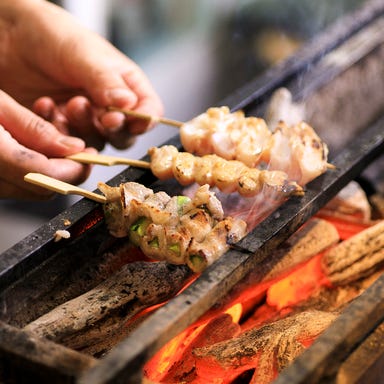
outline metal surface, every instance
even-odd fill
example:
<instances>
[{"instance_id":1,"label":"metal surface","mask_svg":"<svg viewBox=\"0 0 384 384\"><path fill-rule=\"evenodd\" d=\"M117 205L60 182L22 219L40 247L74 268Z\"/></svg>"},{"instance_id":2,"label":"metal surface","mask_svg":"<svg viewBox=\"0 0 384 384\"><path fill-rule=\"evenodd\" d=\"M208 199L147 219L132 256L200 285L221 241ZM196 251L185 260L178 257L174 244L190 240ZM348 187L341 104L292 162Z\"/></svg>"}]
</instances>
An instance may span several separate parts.
<instances>
[{"instance_id":1,"label":"metal surface","mask_svg":"<svg viewBox=\"0 0 384 384\"><path fill-rule=\"evenodd\" d=\"M186 290L152 315L126 339L112 350L101 362L84 375L80 383L96 383L138 382L139 368L163 345L170 340L204 313L220 298L227 294L232 287L250 271L257 267L263 260L269 252L282 242L333 197L351 180L355 177L373 160L384 151L384 117L348 146L331 162L336 166L336 170L329 171L309 184L304 197L295 197L290 199L265 220L231 250L210 267L206 269L198 279Z\"/></svg>"}]
</instances>

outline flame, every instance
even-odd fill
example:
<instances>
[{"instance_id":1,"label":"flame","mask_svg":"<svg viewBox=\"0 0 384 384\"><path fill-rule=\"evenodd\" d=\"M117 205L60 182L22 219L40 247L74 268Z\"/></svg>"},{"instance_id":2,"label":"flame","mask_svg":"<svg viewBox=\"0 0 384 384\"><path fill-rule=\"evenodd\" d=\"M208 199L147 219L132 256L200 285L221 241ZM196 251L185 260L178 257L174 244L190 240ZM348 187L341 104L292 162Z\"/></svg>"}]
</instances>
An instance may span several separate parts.
<instances>
[{"instance_id":1,"label":"flame","mask_svg":"<svg viewBox=\"0 0 384 384\"><path fill-rule=\"evenodd\" d=\"M162 383L177 383L174 381L168 381L168 374L175 364L185 358L185 353L213 319L218 318L221 314L226 314L231 316L233 323L240 323L244 311L243 301L247 302L259 297L261 292L267 292L267 302L269 306L274 306L278 310L282 310L286 307L294 304L306 298L313 293L317 286L329 284L321 268L321 258L324 254L319 254L285 277L281 279L277 279L267 283L261 283L246 289L239 295L234 300L231 304L224 307L220 310L214 309L206 314L197 322L174 338L159 350L155 355L146 365L144 371L147 378L155 382ZM245 360L239 369L234 368L228 369L225 373L226 378L222 380L218 378L223 372L213 364L206 362L210 368L208 370L204 368L206 364L199 365L198 376L194 376L189 382L196 384L200 384L201 379L207 380L216 379L218 383L226 383L229 377L235 379L239 373L245 371L248 365L250 369L257 364L258 356L253 356L248 363ZM305 347L310 345L313 340L299 340ZM263 318L262 311L258 315ZM247 329L246 325L243 330ZM263 319L259 319L261 323Z\"/></svg>"},{"instance_id":2,"label":"flame","mask_svg":"<svg viewBox=\"0 0 384 384\"><path fill-rule=\"evenodd\" d=\"M197 325L188 328L173 339L160 349L152 359L146 364L145 369L146 376L151 380L159 382L164 379L167 374L169 369L177 362L181 360L184 352L205 328L212 319L212 317L206 319ZM237 323L239 322L242 314L242 307L241 303L236 303L224 311L224 313L232 317L232 322Z\"/></svg>"},{"instance_id":3,"label":"flame","mask_svg":"<svg viewBox=\"0 0 384 384\"><path fill-rule=\"evenodd\" d=\"M243 311L243 307L241 303L235 303L232 307L228 308L224 313L230 314L229 315L232 317L232 321L235 323L239 323Z\"/></svg>"},{"instance_id":4,"label":"flame","mask_svg":"<svg viewBox=\"0 0 384 384\"><path fill-rule=\"evenodd\" d=\"M262 356L258 354L249 357L245 355L241 357L241 363L233 366L223 366L213 358L196 359L193 354L193 349L208 345L212 345L220 341L213 339L222 337L222 340L227 340L253 327L258 327L272 321L277 316L282 318L292 311L294 306L312 295L321 287L331 287L331 284L322 270L321 261L326 251L313 257L289 273L269 281L263 281L254 285L250 284L238 290L234 290L221 305L213 308L201 317L197 322L186 329L160 349L152 359L145 365L144 372L146 378L157 383L164 383L175 384L180 382L197 384L208 383L230 383L239 378L242 373L256 369L256 377L262 367L258 365ZM337 228L342 239L346 239L366 228L368 224L352 221L346 223L339 219L330 220ZM232 336L222 334L230 322L221 324L221 329L205 344L210 335L216 333L211 329L217 319L218 323L229 315L232 322L238 327L238 331L234 330ZM314 339L304 335L296 341L306 348L313 343ZM253 309L253 314L247 313ZM261 305L264 297L265 304ZM274 377L278 374L276 370ZM184 374L183 369L187 369Z\"/></svg>"},{"instance_id":5,"label":"flame","mask_svg":"<svg viewBox=\"0 0 384 384\"><path fill-rule=\"evenodd\" d=\"M195 327L190 327L174 338L158 351L154 357L147 363L145 368L146 376L153 381L160 382L167 373L169 368L176 362L180 360L186 347L197 337L204 328L206 324Z\"/></svg>"},{"instance_id":6,"label":"flame","mask_svg":"<svg viewBox=\"0 0 384 384\"><path fill-rule=\"evenodd\" d=\"M267 302L270 306L274 306L279 310L294 304L296 304L312 295L319 286L330 285L323 272L321 266L321 259L324 254L319 254L294 271L286 277L275 283L267 290Z\"/></svg>"}]
</instances>

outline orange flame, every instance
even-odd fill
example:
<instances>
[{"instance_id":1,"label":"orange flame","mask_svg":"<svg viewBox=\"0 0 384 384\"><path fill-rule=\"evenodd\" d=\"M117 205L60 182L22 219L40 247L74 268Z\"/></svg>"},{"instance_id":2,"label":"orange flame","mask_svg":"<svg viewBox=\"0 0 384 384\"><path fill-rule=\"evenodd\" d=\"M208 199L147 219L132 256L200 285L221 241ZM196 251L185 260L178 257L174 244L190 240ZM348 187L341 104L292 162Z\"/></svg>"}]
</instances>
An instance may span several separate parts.
<instances>
[{"instance_id":1,"label":"orange flame","mask_svg":"<svg viewBox=\"0 0 384 384\"><path fill-rule=\"evenodd\" d=\"M208 318L201 323L188 328L173 339L160 349L152 359L146 364L145 369L146 376L151 380L159 382L164 379L167 374L169 369L173 366L174 363L180 361L183 356L184 352L205 328L212 318ZM239 323L242 313L242 306L240 303L236 303L223 313L230 315L233 323Z\"/></svg>"},{"instance_id":2,"label":"orange flame","mask_svg":"<svg viewBox=\"0 0 384 384\"><path fill-rule=\"evenodd\" d=\"M318 287L330 284L323 272L321 266L321 259L324 254L319 254L284 278L273 284L267 291L267 302L270 306L274 306L279 310L299 302L311 296Z\"/></svg>"},{"instance_id":3,"label":"orange flame","mask_svg":"<svg viewBox=\"0 0 384 384\"><path fill-rule=\"evenodd\" d=\"M144 371L146 378L159 383L176 383L181 382L174 379L174 372L184 365L189 367L182 381L186 383L201 384L207 382L229 383L236 379L243 372L254 369L257 365L260 355L256 355L248 358L243 357L240 366L226 367L221 366L213 359L195 360L193 356L193 349L200 346L212 331L213 322L226 314L231 316L233 324L237 324L238 333L245 331L249 327L259 326L268 321L277 313L281 316L291 311L290 307L310 297L322 286L332 286L321 268L321 261L324 253L320 253L287 275L270 281L264 281L254 285L249 285L228 297L225 303L218 307L213 308L201 317L198 321L161 348L157 353L146 365ZM369 224L359 223L352 221L346 223L339 219L330 220L337 228L343 241L366 228ZM259 307L249 319L247 311L261 301L266 296L266 304ZM310 339L296 340L306 347L310 346L314 340ZM232 336L224 335L223 341L236 336L236 329Z\"/></svg>"},{"instance_id":4,"label":"orange flame","mask_svg":"<svg viewBox=\"0 0 384 384\"><path fill-rule=\"evenodd\" d=\"M204 328L206 324L195 327L191 327L187 329L174 338L158 351L154 357L146 364L145 369L146 375L151 381L160 382L164 377L173 363L179 361L182 356L185 349L199 334Z\"/></svg>"}]
</instances>

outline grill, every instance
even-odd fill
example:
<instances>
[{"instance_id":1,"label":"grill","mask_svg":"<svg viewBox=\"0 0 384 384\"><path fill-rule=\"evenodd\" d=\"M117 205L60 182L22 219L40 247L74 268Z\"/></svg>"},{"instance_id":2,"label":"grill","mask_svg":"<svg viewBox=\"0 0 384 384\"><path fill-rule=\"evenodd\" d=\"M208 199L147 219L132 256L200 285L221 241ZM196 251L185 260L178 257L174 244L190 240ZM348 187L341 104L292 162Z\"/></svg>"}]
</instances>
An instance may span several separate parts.
<instances>
[{"instance_id":1,"label":"grill","mask_svg":"<svg viewBox=\"0 0 384 384\"><path fill-rule=\"evenodd\" d=\"M371 0L361 9L339 21L285 62L243 87L223 101L220 105L229 105L232 110L243 109L248 115L262 115L273 91L282 86L289 88L297 102L306 101L313 125L323 138L330 123L340 124L325 140L337 155L329 160L337 167L307 185L304 197L291 197L208 269L182 293L152 314L102 358L97 359L51 341L37 338L22 329L28 323L60 304L94 287L120 266L121 260L112 260L113 266L106 266L105 251L116 245L117 240L111 239L107 231L100 206L85 199L79 201L1 255L0 260L0 299L1 307L0 330L0 377L7 382L29 382L32 378L38 382L120 383L139 383L142 379L142 367L158 349L197 319L230 291L249 271L260 269L269 253L286 239L331 199L350 181L356 178L373 163L377 164L384 148L384 127L383 104L379 89L384 89L384 69L382 56L384 51L384 2ZM333 380L341 364L357 346L362 345L383 332L384 308L384 275L348 306L332 325L287 369L277 378L276 383L315 383ZM133 180L144 184L156 190L177 191L174 182L159 182L147 171L128 168L109 181L110 186ZM71 222L64 228L71 232L71 239L53 242L55 230L63 228L64 222ZM382 363L384 354L382 350L373 362L378 366ZM179 139L175 137L166 143L182 148ZM330 99L338 103L338 109L330 103ZM365 102L369 90L370 103ZM346 142L338 142L340 135Z\"/></svg>"}]
</instances>

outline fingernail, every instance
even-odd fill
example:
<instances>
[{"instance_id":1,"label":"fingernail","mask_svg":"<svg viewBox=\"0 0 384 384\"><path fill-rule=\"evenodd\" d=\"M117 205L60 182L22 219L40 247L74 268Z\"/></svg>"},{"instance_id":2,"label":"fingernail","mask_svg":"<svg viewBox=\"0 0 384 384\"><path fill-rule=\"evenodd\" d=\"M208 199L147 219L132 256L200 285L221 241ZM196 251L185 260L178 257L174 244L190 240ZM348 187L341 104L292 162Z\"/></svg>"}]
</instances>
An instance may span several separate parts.
<instances>
[{"instance_id":1,"label":"fingernail","mask_svg":"<svg viewBox=\"0 0 384 384\"><path fill-rule=\"evenodd\" d=\"M108 103L112 105L120 105L133 104L135 103L137 98L135 94L131 91L128 89L121 88L117 88L115 89L111 89L106 91L106 96L108 100Z\"/></svg>"},{"instance_id":2,"label":"fingernail","mask_svg":"<svg viewBox=\"0 0 384 384\"><path fill-rule=\"evenodd\" d=\"M111 131L117 131L121 129L124 125L125 119L125 115L119 112L109 112L101 116L100 120L101 124L106 130Z\"/></svg>"},{"instance_id":3,"label":"fingernail","mask_svg":"<svg viewBox=\"0 0 384 384\"><path fill-rule=\"evenodd\" d=\"M123 124L119 124L115 125L107 126L104 127L108 130L107 131L112 133L117 132L121 130L123 126Z\"/></svg>"},{"instance_id":4,"label":"fingernail","mask_svg":"<svg viewBox=\"0 0 384 384\"><path fill-rule=\"evenodd\" d=\"M70 136L64 136L63 138L59 139L59 143L66 147L70 149L77 149L82 150L85 146L85 144L83 140L79 138Z\"/></svg>"}]
</instances>

